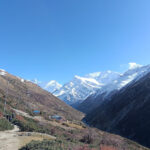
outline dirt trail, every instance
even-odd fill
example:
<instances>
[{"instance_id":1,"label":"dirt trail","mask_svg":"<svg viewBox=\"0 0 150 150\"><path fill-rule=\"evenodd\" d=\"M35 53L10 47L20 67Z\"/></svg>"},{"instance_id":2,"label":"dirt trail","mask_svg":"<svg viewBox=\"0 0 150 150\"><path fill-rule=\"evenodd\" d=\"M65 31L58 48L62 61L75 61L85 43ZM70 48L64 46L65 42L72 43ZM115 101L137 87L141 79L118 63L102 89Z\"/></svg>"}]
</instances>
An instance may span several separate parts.
<instances>
[{"instance_id":1,"label":"dirt trail","mask_svg":"<svg viewBox=\"0 0 150 150\"><path fill-rule=\"evenodd\" d=\"M0 134L0 150L18 150L20 148L33 140L43 141L41 140L45 139L55 139L55 137L48 135L40 133L38 133L32 132L34 133L26 132L19 132L19 128L16 126L14 126L14 129L6 131L1 131Z\"/></svg>"},{"instance_id":2,"label":"dirt trail","mask_svg":"<svg viewBox=\"0 0 150 150\"><path fill-rule=\"evenodd\" d=\"M18 130L19 132L19 128L16 126L15 125L13 130L3 131L0 132L0 150L18 150L20 143L19 137L17 135Z\"/></svg>"}]
</instances>

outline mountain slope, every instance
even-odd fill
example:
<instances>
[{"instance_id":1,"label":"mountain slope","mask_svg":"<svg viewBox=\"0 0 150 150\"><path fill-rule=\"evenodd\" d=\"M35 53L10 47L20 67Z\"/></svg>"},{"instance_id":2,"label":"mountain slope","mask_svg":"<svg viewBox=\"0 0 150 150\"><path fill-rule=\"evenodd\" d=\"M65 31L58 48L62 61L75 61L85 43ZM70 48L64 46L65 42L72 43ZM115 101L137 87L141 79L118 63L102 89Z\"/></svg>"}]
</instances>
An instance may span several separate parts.
<instances>
[{"instance_id":1,"label":"mountain slope","mask_svg":"<svg viewBox=\"0 0 150 150\"><path fill-rule=\"evenodd\" d=\"M121 89L127 85L131 83L135 80L137 80L139 79L149 72L150 72L150 65L146 65L148 66L141 66L131 69L130 69L123 74L122 74L117 78L111 82L107 84L97 91L95 94L91 95L85 100L76 107L79 110L85 113L89 113L102 103L103 103L103 101L110 99L110 98L114 93L119 91Z\"/></svg>"},{"instance_id":2,"label":"mountain slope","mask_svg":"<svg viewBox=\"0 0 150 150\"><path fill-rule=\"evenodd\" d=\"M44 90L37 85L33 83L12 75L3 70L0 70L0 98L8 97L7 98L7 104L18 109L22 110L26 112L31 112L34 110L40 110L43 114L50 115L58 114L58 115L62 116L67 119L77 119L77 120L82 118L83 114L79 112L67 105L63 102L54 96L50 93Z\"/></svg>"},{"instance_id":3,"label":"mountain slope","mask_svg":"<svg viewBox=\"0 0 150 150\"><path fill-rule=\"evenodd\" d=\"M105 101L99 106L85 117L85 121L89 123L89 124L98 128L109 132L116 133L136 141L143 145L150 147L150 119L149 121L150 113L150 73L149 73L139 78L141 79L136 79L130 84L129 84L123 88L118 92L115 93L110 99ZM148 69L147 72L149 72Z\"/></svg>"},{"instance_id":4,"label":"mountain slope","mask_svg":"<svg viewBox=\"0 0 150 150\"><path fill-rule=\"evenodd\" d=\"M86 99L88 96L94 93L99 89L103 87L105 85L109 83L113 80L117 78L120 74L115 72L107 71L105 72L98 72L89 74L83 77L77 76L74 77L73 80L72 80L66 84L61 88L53 93L56 96L61 99L68 104L73 104L77 102L79 102L79 103Z\"/></svg>"}]
</instances>

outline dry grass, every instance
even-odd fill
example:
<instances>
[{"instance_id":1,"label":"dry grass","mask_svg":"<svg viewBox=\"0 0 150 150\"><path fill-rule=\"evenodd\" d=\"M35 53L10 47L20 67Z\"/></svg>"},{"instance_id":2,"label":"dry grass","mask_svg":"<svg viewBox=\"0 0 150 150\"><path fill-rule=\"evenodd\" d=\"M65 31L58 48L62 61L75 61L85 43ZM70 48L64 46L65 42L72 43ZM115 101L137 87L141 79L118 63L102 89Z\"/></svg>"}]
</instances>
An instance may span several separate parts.
<instances>
[{"instance_id":1,"label":"dry grass","mask_svg":"<svg viewBox=\"0 0 150 150\"><path fill-rule=\"evenodd\" d=\"M55 138L55 137L44 134L36 133L32 132L34 133L25 132L21 132L18 134L19 136L20 143L19 148L20 148L24 146L32 141L43 141L45 139L50 140L54 140Z\"/></svg>"},{"instance_id":2,"label":"dry grass","mask_svg":"<svg viewBox=\"0 0 150 150\"><path fill-rule=\"evenodd\" d=\"M23 147L24 146L34 140L35 141L42 141L44 139L40 137L31 136L29 137L25 136L19 137L20 139L20 143L19 148Z\"/></svg>"},{"instance_id":3,"label":"dry grass","mask_svg":"<svg viewBox=\"0 0 150 150\"><path fill-rule=\"evenodd\" d=\"M84 129L84 127L80 125L74 124L76 123L67 122L63 122L62 124L67 126L70 127L75 128L80 130Z\"/></svg>"}]
</instances>

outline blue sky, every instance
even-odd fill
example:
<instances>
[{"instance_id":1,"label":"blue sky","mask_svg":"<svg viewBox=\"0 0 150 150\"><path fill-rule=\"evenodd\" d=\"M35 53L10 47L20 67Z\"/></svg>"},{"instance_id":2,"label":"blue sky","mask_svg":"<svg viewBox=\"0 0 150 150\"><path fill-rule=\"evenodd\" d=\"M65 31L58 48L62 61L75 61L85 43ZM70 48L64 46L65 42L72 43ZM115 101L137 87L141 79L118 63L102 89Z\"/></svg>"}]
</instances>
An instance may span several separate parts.
<instances>
[{"instance_id":1,"label":"blue sky","mask_svg":"<svg viewBox=\"0 0 150 150\"><path fill-rule=\"evenodd\" d=\"M37 78L42 81L47 81L53 79L63 83L71 79L75 75L83 75L92 72L108 70L119 71L123 71L126 69L129 62L136 62L144 65L150 63L150 1L148 0L0 0L0 54L1 58L0 68L2 68L13 74L20 76L26 79L32 79Z\"/></svg>"}]
</instances>

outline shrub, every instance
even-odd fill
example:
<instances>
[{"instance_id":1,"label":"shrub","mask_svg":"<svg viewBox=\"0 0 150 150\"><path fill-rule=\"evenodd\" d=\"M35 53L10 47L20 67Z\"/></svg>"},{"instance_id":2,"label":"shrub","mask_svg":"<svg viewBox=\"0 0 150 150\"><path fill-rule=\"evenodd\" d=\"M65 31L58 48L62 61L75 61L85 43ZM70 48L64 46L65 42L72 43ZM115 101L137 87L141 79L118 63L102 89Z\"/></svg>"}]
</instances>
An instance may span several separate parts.
<instances>
[{"instance_id":1,"label":"shrub","mask_svg":"<svg viewBox=\"0 0 150 150\"><path fill-rule=\"evenodd\" d=\"M81 142L89 144L92 144L93 143L93 139L91 134L86 134L86 136L85 134L81 140Z\"/></svg>"},{"instance_id":2,"label":"shrub","mask_svg":"<svg viewBox=\"0 0 150 150\"><path fill-rule=\"evenodd\" d=\"M9 130L13 129L13 125L8 121L6 119L2 118L1 120L0 118L0 131Z\"/></svg>"}]
</instances>

